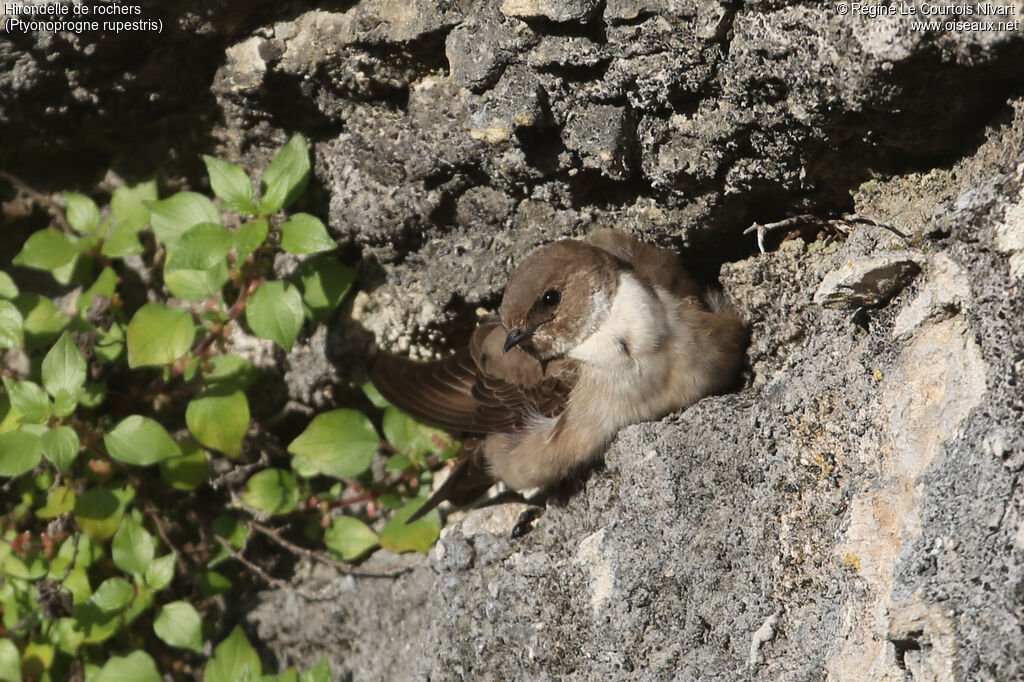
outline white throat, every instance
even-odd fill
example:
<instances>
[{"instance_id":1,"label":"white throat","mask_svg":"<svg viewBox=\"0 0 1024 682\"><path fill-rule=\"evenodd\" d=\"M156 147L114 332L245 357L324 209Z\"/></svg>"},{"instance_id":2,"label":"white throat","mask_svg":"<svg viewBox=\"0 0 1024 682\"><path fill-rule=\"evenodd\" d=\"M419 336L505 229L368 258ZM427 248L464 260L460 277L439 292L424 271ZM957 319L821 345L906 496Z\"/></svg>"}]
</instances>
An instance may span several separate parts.
<instances>
[{"instance_id":1,"label":"white throat","mask_svg":"<svg viewBox=\"0 0 1024 682\"><path fill-rule=\"evenodd\" d=\"M571 357L592 365L619 365L625 362L633 363L635 359L655 352L663 342L665 336L669 331L669 322L665 306L656 294L642 284L632 272L623 271L620 275L617 289L606 318L599 328L567 354Z\"/></svg>"}]
</instances>

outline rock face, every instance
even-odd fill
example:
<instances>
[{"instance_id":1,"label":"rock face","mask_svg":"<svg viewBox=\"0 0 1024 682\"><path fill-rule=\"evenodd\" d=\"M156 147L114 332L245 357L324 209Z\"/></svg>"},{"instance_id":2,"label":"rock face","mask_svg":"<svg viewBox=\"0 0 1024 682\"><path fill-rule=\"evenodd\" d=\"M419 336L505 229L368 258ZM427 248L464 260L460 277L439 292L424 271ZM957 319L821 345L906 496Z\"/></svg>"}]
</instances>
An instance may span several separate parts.
<instances>
[{"instance_id":1,"label":"rock face","mask_svg":"<svg viewBox=\"0 0 1024 682\"><path fill-rule=\"evenodd\" d=\"M1024 641L1018 636L1024 609L1024 528L1019 477L1023 466L1024 301L1018 259L1024 200L1024 107L1016 105L1013 120L993 130L975 154L949 168L906 174L863 186L855 197L856 209L908 235L908 241L879 226L858 225L844 241L785 241L778 250L725 265L720 281L751 323L750 381L740 393L706 399L683 413L623 430L598 470L565 505L550 508L533 533L516 541L506 537L520 507L491 507L453 516L429 558L405 558L410 572L393 581L345 578L310 571L302 582L334 598L322 608L288 592L265 593L250 616L258 634L285 664L325 653L354 679L431 680L567 679L1006 680L1024 675ZM862 262L914 262L917 275L882 306L858 311L859 297L836 309L815 303L815 292ZM366 568L394 570L396 558L377 555Z\"/></svg>"},{"instance_id":2,"label":"rock face","mask_svg":"<svg viewBox=\"0 0 1024 682\"><path fill-rule=\"evenodd\" d=\"M1 165L47 189L94 188L108 170L127 175L132 157L194 159L218 139L221 154L255 167L296 130L313 139L320 211L339 240L361 251L366 266L352 318L389 350L435 355L464 339L478 308L494 306L511 266L537 244L611 225L681 248L700 275L716 280L752 325L744 387L654 423L626 428L576 494L552 507L524 539L507 538L518 508L502 505L453 516L430 557L374 556L364 569L409 568L395 579L343 578L301 565L295 580L331 599L312 603L287 590L259 593L245 618L270 655L281 667L328 655L339 679L370 680L698 680L1004 680L1024 678L1024 387L1024 35L1019 31L910 30L910 17L839 15L834 4L552 0L363 0L310 11L300 3L223 17L159 5L174 30L162 48L183 56L189 31L202 38L198 69L159 66L161 44L50 35L51 60L28 38L1 43L0 132L51 130L53 141L21 134L19 146L3 145ZM324 386L351 379L360 362L334 331L282 361L292 399L309 404ZM768 234L763 255L743 228L809 213L790 233ZM153 95L134 120L130 105L141 75ZM85 161L62 169L49 188L45 168L81 152ZM154 136L162 111L175 113ZM112 82L110 60L125 67ZM189 184L189 164L174 169Z\"/></svg>"}]
</instances>

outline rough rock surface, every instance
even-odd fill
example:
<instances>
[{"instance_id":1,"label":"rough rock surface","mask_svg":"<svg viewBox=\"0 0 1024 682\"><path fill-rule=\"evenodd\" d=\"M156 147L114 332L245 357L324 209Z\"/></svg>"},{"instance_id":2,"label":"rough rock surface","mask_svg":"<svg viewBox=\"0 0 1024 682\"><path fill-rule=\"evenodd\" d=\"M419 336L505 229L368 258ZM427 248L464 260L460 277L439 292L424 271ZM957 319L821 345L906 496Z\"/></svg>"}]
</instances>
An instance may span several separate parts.
<instances>
[{"instance_id":1,"label":"rough rock surface","mask_svg":"<svg viewBox=\"0 0 1024 682\"><path fill-rule=\"evenodd\" d=\"M325 654L353 679L422 680L668 679L691 680L1010 680L1024 675L1024 642L1019 635L1024 609L1024 503L1021 498L1024 325L1023 274L1010 263L1021 254L1024 207L1024 106L1016 104L1013 122L994 129L975 155L953 166L867 184L856 195L856 209L906 234L907 240L872 224L857 226L845 241L786 240L777 251L726 265L720 278L753 327L748 387L738 393L706 399L679 415L622 430L605 463L564 506L551 507L532 533L515 541L506 536L521 508L491 507L453 516L429 558L374 557L367 570L411 569L397 580L351 579L311 570L300 581L329 599L323 607L282 591L262 595L250 621L282 665ZM910 254L922 271L880 309L830 309L813 302L822 281L868 255Z\"/></svg>"},{"instance_id":2,"label":"rough rock surface","mask_svg":"<svg viewBox=\"0 0 1024 682\"><path fill-rule=\"evenodd\" d=\"M292 132L301 131L314 141L315 173L310 206L364 263L352 319L303 343L281 365L294 412L325 409L358 373L367 335L391 350L430 356L465 338L479 308L495 305L510 267L534 247L561 236L613 225L682 250L700 274L719 283L751 323L750 367L743 388L662 420L625 429L578 493L548 511L529 536L508 539L516 507L491 507L453 518L430 557L375 555L363 569L409 568L395 579L345 578L301 566L294 580L330 599L309 603L295 592L266 590L248 604L247 620L267 656L282 667L328 655L339 679L1007 680L1024 678L1024 427L1024 32L911 31L907 17L839 15L833 6L788 1L652 0L346 0L313 10L301 2L212 9L201 3L143 3L144 11L168 22L164 36L16 36L0 42L0 136L0 166L45 191L109 192L120 179L160 165L171 185L200 185L199 154L212 151L257 168ZM796 214L815 215L788 234L769 234L764 255L742 229ZM5 241L23 223L4 205Z\"/></svg>"}]
</instances>

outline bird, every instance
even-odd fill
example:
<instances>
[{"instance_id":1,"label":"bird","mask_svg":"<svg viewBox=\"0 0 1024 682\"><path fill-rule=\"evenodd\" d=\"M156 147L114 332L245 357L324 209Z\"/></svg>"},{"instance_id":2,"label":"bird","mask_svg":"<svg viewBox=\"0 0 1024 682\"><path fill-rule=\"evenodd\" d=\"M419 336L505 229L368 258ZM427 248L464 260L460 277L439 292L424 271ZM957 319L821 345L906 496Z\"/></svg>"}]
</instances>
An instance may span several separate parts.
<instances>
[{"instance_id":1,"label":"bird","mask_svg":"<svg viewBox=\"0 0 1024 682\"><path fill-rule=\"evenodd\" d=\"M422 362L380 353L370 366L370 379L387 401L424 423L461 434L464 446L450 475L408 521L413 523L445 500L462 507L477 501L497 480L518 491L547 489L594 464L620 429L628 425L660 418L735 385L747 341L747 326L721 292L705 292L682 266L678 253L648 243L617 229L600 229L581 239L562 239L541 247L526 257L510 275L498 312L481 319L466 346L440 361Z\"/></svg>"}]
</instances>

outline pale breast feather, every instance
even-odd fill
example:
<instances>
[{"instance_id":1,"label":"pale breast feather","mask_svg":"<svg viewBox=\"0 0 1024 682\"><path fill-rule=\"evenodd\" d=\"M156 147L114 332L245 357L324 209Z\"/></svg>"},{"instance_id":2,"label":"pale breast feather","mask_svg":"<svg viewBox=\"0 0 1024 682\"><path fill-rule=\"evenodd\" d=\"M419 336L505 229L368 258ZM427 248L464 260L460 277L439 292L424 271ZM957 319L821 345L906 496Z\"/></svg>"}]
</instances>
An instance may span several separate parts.
<instances>
[{"instance_id":1,"label":"pale breast feather","mask_svg":"<svg viewBox=\"0 0 1024 682\"><path fill-rule=\"evenodd\" d=\"M667 331L666 311L663 302L631 272L625 271L620 274L618 287L606 318L600 327L569 353L570 357L593 366L631 364L638 358L655 351L661 343Z\"/></svg>"}]
</instances>

